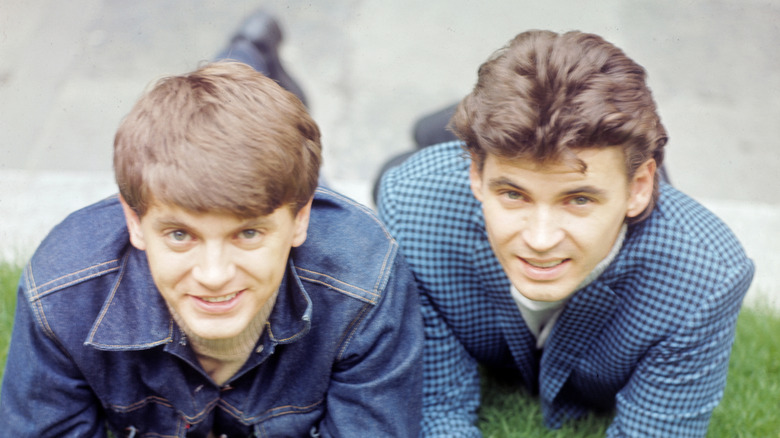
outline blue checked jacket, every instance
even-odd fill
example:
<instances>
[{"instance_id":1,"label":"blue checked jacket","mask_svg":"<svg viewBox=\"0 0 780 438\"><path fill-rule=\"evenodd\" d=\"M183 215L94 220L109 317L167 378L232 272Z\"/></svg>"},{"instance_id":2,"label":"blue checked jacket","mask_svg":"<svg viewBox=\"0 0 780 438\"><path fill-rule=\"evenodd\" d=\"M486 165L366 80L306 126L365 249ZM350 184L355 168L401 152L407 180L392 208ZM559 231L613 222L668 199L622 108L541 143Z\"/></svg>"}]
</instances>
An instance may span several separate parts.
<instances>
[{"instance_id":1,"label":"blue checked jacket","mask_svg":"<svg viewBox=\"0 0 780 438\"><path fill-rule=\"evenodd\" d=\"M554 428L591 410L609 410L615 412L607 436L677 437L705 435L711 414L723 395L737 315L755 269L733 234L717 217L685 195L665 183L653 214L642 223L630 226L622 248L615 260L597 280L575 294L560 316L542 352L536 352L535 342L510 294L510 284L488 243L480 204L470 193L468 177L469 160L458 141L427 148L384 176L379 195L379 214L401 245L420 287L426 334L424 357L424 436L471 437L481 436L474 424L479 403L478 363L490 368L513 369L531 390L539 392L546 426Z\"/></svg>"}]
</instances>

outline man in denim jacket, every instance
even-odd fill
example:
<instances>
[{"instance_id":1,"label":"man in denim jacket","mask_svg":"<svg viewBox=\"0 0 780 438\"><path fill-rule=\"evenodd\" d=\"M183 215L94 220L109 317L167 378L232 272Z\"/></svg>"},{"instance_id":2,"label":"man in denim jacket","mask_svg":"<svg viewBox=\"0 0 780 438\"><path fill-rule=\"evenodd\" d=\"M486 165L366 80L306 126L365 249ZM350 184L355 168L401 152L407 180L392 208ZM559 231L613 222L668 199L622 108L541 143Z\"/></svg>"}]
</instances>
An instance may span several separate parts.
<instances>
[{"instance_id":1,"label":"man in denim jacket","mask_svg":"<svg viewBox=\"0 0 780 438\"><path fill-rule=\"evenodd\" d=\"M520 34L481 66L476 87L459 105L450 123L462 141L427 147L385 175L379 194L380 215L399 242L419 284L425 321L423 435L427 437L479 437L475 423L480 395L478 364L511 376L539 395L546 425L553 428L593 410L613 414L607 436L658 437L705 436L711 413L722 397L738 311L755 269L731 231L714 214L659 179L667 136L646 83L644 69L611 44L593 34L531 31Z\"/></svg>"},{"instance_id":2,"label":"man in denim jacket","mask_svg":"<svg viewBox=\"0 0 780 438\"><path fill-rule=\"evenodd\" d=\"M216 63L186 75L164 78L142 97L122 123L115 138L114 166L120 194L74 213L52 231L24 269L0 404L0 430L5 437L104 437L109 429L117 436L237 437L242 436L417 437L420 423L422 328L415 283L394 242L371 211L336 193L317 186L320 163L320 133L299 99L253 69L240 63Z\"/></svg>"}]
</instances>

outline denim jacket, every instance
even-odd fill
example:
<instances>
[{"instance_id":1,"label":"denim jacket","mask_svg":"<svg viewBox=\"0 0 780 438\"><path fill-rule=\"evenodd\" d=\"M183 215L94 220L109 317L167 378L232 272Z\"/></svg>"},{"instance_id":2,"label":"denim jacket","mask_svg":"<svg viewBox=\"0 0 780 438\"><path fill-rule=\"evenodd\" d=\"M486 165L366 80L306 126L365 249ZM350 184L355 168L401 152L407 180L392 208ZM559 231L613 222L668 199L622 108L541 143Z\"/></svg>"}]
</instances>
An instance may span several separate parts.
<instances>
[{"instance_id":1,"label":"denim jacket","mask_svg":"<svg viewBox=\"0 0 780 438\"><path fill-rule=\"evenodd\" d=\"M423 332L415 283L394 241L370 210L326 189L317 189L307 239L303 246L293 249L274 309L252 355L234 376L219 388L204 372L181 329L174 322L152 280L144 253L131 247L118 198L113 197L76 212L50 232L25 269L20 283L15 321L0 399L0 430L5 437L104 437L108 428L118 437L205 437L209 435L233 437L369 436L407 437L419 434L421 403L421 360Z\"/></svg>"}]
</instances>

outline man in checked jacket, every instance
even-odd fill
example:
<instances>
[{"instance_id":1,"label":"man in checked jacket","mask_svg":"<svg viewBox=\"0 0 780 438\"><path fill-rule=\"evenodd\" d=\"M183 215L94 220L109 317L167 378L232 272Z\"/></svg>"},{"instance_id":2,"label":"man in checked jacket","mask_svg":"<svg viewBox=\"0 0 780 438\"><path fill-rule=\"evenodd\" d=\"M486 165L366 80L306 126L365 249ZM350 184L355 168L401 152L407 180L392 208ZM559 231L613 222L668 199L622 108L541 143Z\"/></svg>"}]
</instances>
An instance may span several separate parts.
<instances>
[{"instance_id":1,"label":"man in checked jacket","mask_svg":"<svg viewBox=\"0 0 780 438\"><path fill-rule=\"evenodd\" d=\"M589 411L606 411L614 414L607 436L677 437L705 435L712 411L723 395L737 315L755 269L731 231L716 216L659 178L667 138L645 80L645 70L612 44L591 33L523 32L481 66L475 90L461 101L449 125L462 141L427 147L383 176L378 201L380 215L400 243L420 286L426 333L423 436L469 437L481 435L475 425L480 393L478 366L515 374L531 391L538 391L546 425L554 428Z\"/></svg>"}]
</instances>

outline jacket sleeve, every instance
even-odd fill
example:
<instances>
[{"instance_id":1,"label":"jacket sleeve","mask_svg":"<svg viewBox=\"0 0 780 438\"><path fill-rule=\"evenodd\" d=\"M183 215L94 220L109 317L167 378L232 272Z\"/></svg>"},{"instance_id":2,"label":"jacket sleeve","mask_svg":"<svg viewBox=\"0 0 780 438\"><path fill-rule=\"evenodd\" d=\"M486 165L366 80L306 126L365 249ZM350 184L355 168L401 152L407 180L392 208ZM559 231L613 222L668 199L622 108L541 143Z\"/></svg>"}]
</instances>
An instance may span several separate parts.
<instances>
[{"instance_id":1,"label":"jacket sleeve","mask_svg":"<svg viewBox=\"0 0 780 438\"><path fill-rule=\"evenodd\" d=\"M452 331L443 316L438 312L427 291L421 287L420 294L421 306L425 329L425 346L423 356L423 420L421 437L480 437L481 433L475 425L480 395L479 373L476 361L469 354ZM390 231L400 242L402 251L406 249L404 229L406 225L404 215L397 206L396 191L400 191L394 179L394 172L390 171L384 176L380 189L378 209L379 215Z\"/></svg>"},{"instance_id":2,"label":"jacket sleeve","mask_svg":"<svg viewBox=\"0 0 780 438\"><path fill-rule=\"evenodd\" d=\"M423 437L455 437L481 437L481 433L475 425L480 399L480 384L477 363L469 354L425 295L421 296L423 317L425 322L425 333L423 401Z\"/></svg>"},{"instance_id":3,"label":"jacket sleeve","mask_svg":"<svg viewBox=\"0 0 780 438\"><path fill-rule=\"evenodd\" d=\"M393 270L381 298L376 305L367 304L356 320L352 324L353 329L344 336L328 391L326 416L320 425L320 437L418 437L421 415L422 362L423 330L416 285L406 264L399 253L393 266Z\"/></svg>"},{"instance_id":4,"label":"jacket sleeve","mask_svg":"<svg viewBox=\"0 0 780 438\"><path fill-rule=\"evenodd\" d=\"M616 415L608 430L608 437L684 436L704 437L713 411L722 398L727 376L730 353L735 335L736 321L742 300L750 284L753 272L752 262L746 260L742 266L737 266L708 299L685 320L674 334L651 349L640 363L626 386L616 395Z\"/></svg>"},{"instance_id":5,"label":"jacket sleeve","mask_svg":"<svg viewBox=\"0 0 780 438\"><path fill-rule=\"evenodd\" d=\"M4 436L22 437L106 437L104 422L100 417L100 405L81 374L48 326L46 318L36 299L28 294L28 280L31 276L29 264L19 285L15 318L0 398L0 428Z\"/></svg>"}]
</instances>

